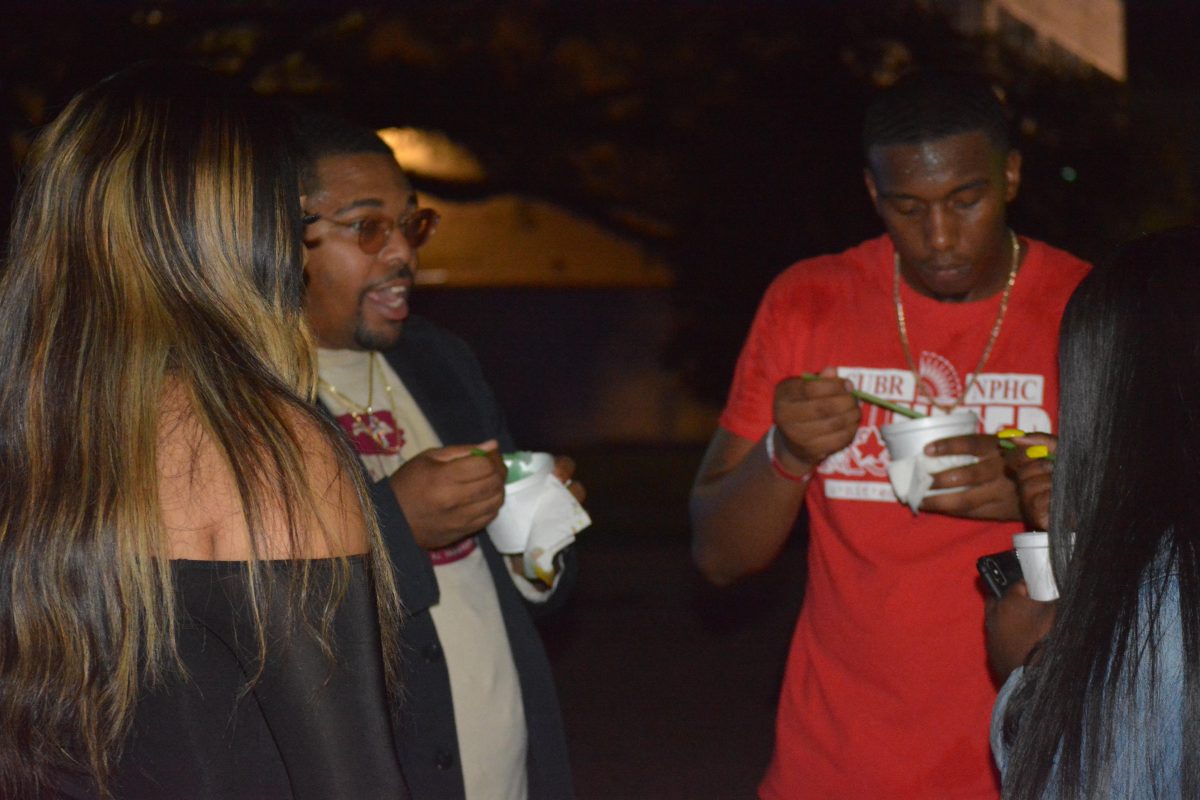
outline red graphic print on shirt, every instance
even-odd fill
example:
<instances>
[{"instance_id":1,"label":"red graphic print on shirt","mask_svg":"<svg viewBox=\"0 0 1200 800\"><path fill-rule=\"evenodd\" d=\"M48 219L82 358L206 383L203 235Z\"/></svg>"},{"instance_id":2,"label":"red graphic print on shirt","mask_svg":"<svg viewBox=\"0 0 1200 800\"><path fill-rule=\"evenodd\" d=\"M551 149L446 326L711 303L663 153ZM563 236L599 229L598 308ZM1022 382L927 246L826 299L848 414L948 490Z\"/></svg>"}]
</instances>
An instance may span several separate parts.
<instances>
[{"instance_id":1,"label":"red graphic print on shirt","mask_svg":"<svg viewBox=\"0 0 1200 800\"><path fill-rule=\"evenodd\" d=\"M957 408L974 412L980 418L983 431L991 433L1006 427L1016 427L1026 431L1048 432L1052 431L1043 376L1029 373L980 373L966 387L964 380L948 359L937 353L923 351L918 365L921 388L941 402L960 403ZM820 474L834 478L842 477L877 481L880 485L871 493L861 486L848 487L835 482L825 485L826 494L844 499L891 501L895 499L886 483L888 457L879 432L880 427L896 421L895 413L864 403L862 421L854 439L848 447L828 457L817 469ZM838 375L852 382L856 388L912 408L923 414L939 413L918 390L916 379L908 370L846 366L838 368Z\"/></svg>"},{"instance_id":2,"label":"red graphic print on shirt","mask_svg":"<svg viewBox=\"0 0 1200 800\"><path fill-rule=\"evenodd\" d=\"M939 354L923 351L920 357L918 371L921 379L920 394L931 399L936 403L943 406L951 406L959 403L963 396L963 386L957 371L949 360Z\"/></svg>"},{"instance_id":3,"label":"red graphic print on shirt","mask_svg":"<svg viewBox=\"0 0 1200 800\"><path fill-rule=\"evenodd\" d=\"M393 455L399 453L405 442L404 433L389 410L380 410L365 414L343 414L336 419L351 440L356 452L360 455Z\"/></svg>"}]
</instances>

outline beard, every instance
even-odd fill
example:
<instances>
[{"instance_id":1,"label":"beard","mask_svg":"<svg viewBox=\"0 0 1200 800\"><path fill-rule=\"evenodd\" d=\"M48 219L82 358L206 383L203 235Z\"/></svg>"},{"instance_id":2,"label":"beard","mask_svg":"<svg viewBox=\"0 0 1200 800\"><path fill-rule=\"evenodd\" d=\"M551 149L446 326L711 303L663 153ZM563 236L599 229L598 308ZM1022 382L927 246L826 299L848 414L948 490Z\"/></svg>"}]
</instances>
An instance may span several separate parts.
<instances>
[{"instance_id":1,"label":"beard","mask_svg":"<svg viewBox=\"0 0 1200 800\"><path fill-rule=\"evenodd\" d=\"M399 340L403 329L403 323L397 323L393 330L374 330L366 326L360 318L356 325L353 337L356 344L361 349L371 351L386 351L395 347Z\"/></svg>"}]
</instances>

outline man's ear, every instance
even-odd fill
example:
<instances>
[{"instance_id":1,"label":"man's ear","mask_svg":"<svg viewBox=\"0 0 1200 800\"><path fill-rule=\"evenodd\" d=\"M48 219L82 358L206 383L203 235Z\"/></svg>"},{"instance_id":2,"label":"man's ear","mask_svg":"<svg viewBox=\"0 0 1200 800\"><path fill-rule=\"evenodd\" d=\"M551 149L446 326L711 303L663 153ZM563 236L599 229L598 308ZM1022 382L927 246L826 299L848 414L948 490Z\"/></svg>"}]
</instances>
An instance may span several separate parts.
<instances>
[{"instance_id":1,"label":"man's ear","mask_svg":"<svg viewBox=\"0 0 1200 800\"><path fill-rule=\"evenodd\" d=\"M878 191L872 171L869 167L864 167L863 174L865 184L873 206L878 210Z\"/></svg>"},{"instance_id":2,"label":"man's ear","mask_svg":"<svg viewBox=\"0 0 1200 800\"><path fill-rule=\"evenodd\" d=\"M1014 149L1009 151L1005 163L1006 201L1011 203L1017 196L1021 180L1021 168L1022 160L1020 152Z\"/></svg>"}]
</instances>

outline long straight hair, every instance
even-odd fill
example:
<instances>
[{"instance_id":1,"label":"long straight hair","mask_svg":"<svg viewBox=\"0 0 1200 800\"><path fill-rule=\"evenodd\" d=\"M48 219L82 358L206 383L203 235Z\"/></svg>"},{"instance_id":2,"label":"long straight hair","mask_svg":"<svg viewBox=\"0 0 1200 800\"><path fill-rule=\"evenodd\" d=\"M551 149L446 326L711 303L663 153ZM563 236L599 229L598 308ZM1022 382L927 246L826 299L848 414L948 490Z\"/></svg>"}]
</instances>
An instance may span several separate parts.
<instances>
[{"instance_id":1,"label":"long straight hair","mask_svg":"<svg viewBox=\"0 0 1200 800\"><path fill-rule=\"evenodd\" d=\"M337 434L309 404L315 378L313 343L303 320L299 186L293 146L284 127L260 99L244 96L197 70L143 64L112 77L75 97L34 144L17 198L5 271L0 280L0 647L0 796L41 796L57 773L82 774L103 792L129 729L139 691L182 667L174 646L177 614L159 495L159 446L165 393L180 389L196 419L220 450L238 488L255 560L247 565L261 660L267 655L264 622L275 579L258 559L265 555L264 517L274 509L285 509L290 554L298 555L312 535L322 536L336 553L335 531L311 529L318 519L298 426L321 431L355 483L368 524L389 691L395 696L398 599L356 464ZM350 574L344 559L327 597L315 591L305 568L288 581L286 601L298 613L331 654L330 622Z\"/></svg>"},{"instance_id":2,"label":"long straight hair","mask_svg":"<svg viewBox=\"0 0 1200 800\"><path fill-rule=\"evenodd\" d=\"M1178 694L1184 734L1181 783L1184 798L1200 795L1200 511L1195 484L1200 467L1200 228L1183 228L1149 236L1126 247L1113 264L1095 269L1078 287L1065 312L1060 339L1061 429L1052 491L1051 548L1054 570L1062 589L1056 619L1038 666L1031 668L1008 710L1009 737L1016 729L1003 794L1011 798L1058 797L1107 797L1115 775L1114 748L1119 738L1136 739L1136 732L1119 728L1120 711L1134 701L1138 680L1154 678L1159 642L1153 632L1169 577L1178 576L1184 671Z\"/></svg>"}]
</instances>

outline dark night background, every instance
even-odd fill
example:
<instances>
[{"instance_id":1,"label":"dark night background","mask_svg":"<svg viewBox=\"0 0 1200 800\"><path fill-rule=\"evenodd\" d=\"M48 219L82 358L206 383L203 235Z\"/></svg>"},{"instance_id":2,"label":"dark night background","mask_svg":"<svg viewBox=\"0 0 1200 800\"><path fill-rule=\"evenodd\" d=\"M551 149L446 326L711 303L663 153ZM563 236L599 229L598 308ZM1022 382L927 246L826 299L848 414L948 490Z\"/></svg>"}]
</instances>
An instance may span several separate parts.
<instances>
[{"instance_id":1,"label":"dark night background","mask_svg":"<svg viewBox=\"0 0 1200 800\"><path fill-rule=\"evenodd\" d=\"M513 192L550 199L646 245L676 270L677 331L663 355L665 368L679 370L699 399L718 404L753 306L769 278L796 258L847 246L879 230L862 189L857 142L860 110L874 85L909 65L953 66L984 70L1006 89L1025 162L1023 193L1013 212L1016 228L1087 257L1102 258L1114 245L1139 231L1196 218L1200 202L1198 59L1190 34L1200 33L1200 13L1193 2L1132 2L1127 7L1129 81L1121 85L1095 72L1080 74L1040 65L1000 38L957 35L931 2L414 2L391 5L268 2L9 4L4 27L0 120L8 139L3 203L28 137L78 89L135 59L184 55L197 58L268 93L335 109L373 127L403 125L440 130L469 147L488 168L484 185L427 187L466 196ZM1079 175L1072 183L1062 179L1064 166Z\"/></svg>"},{"instance_id":2,"label":"dark night background","mask_svg":"<svg viewBox=\"0 0 1200 800\"><path fill-rule=\"evenodd\" d=\"M660 308L669 309L670 329L654 359L699 405L718 409L755 302L772 276L798 258L849 246L880 231L862 186L857 140L861 109L874 86L912 64L982 69L1004 87L1024 161L1024 181L1012 215L1015 229L1093 260L1136 233L1200 219L1200 5L1187 0L1126 2L1128 80L1121 84L1096 72L1040 63L1010 38L956 33L935 2L417 2L385 4L247 2L7 3L0 33L0 120L5 155L0 166L0 212L6 217L22 155L32 136L76 91L135 59L185 55L200 60L262 92L336 110L372 127L411 126L442 131L474 152L487 168L486 182L464 186L416 180L417 188L461 200L509 192L550 200L642 245L672 267L676 284L669 290L422 289L416 308L461 332L477 349L522 442L575 453L596 523L581 539L582 582L567 613L544 629L562 693L581 798L749 797L770 752L772 706L792 619L802 594L802 536L773 570L729 592L703 588L687 563L686 494L703 442L650 437L643 441L572 438L569 426L552 427L557 410L596 388L588 366L597 338ZM521 336L522 310L539 321Z\"/></svg>"}]
</instances>

